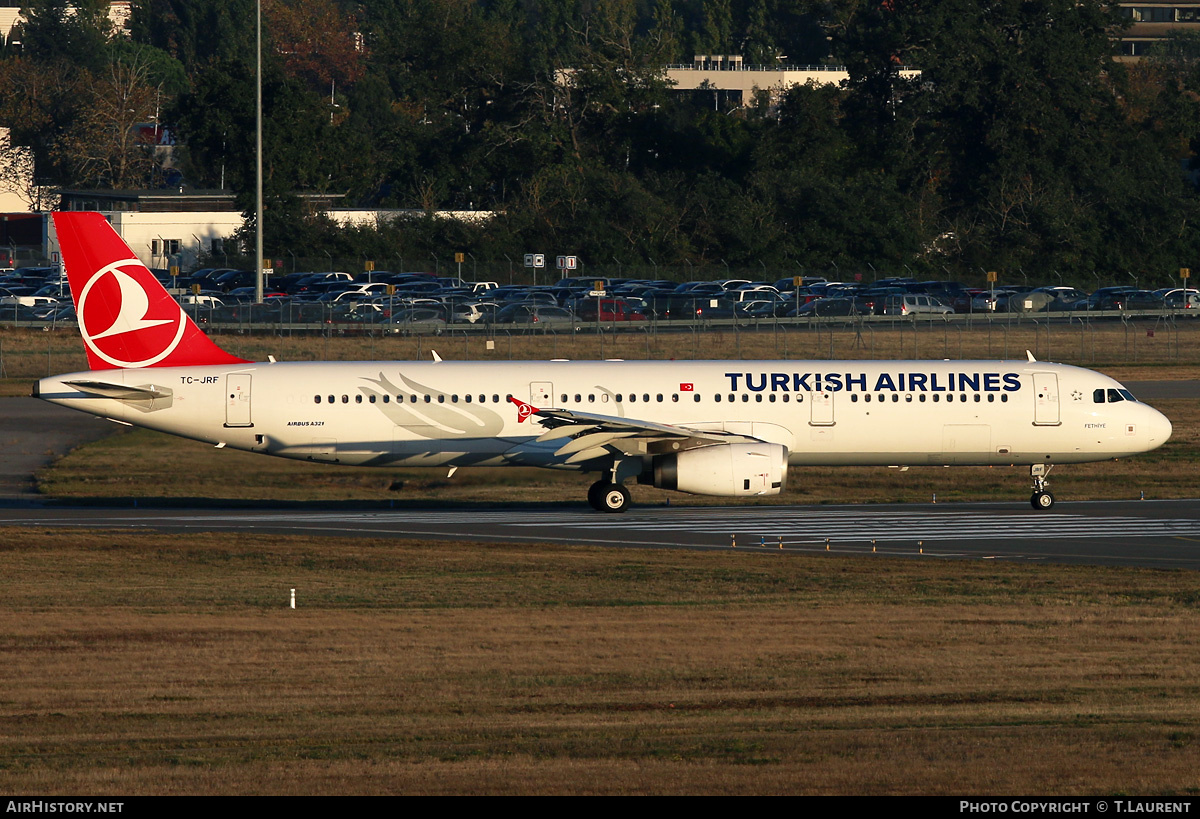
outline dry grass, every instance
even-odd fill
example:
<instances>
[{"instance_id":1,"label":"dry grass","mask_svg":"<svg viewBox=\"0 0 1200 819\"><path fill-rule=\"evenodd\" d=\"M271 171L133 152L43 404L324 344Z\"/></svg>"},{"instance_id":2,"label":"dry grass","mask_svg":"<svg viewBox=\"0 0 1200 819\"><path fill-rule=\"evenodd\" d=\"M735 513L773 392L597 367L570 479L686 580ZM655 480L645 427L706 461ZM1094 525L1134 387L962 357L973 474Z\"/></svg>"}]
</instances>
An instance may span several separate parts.
<instances>
[{"instance_id":1,"label":"dry grass","mask_svg":"<svg viewBox=\"0 0 1200 819\"><path fill-rule=\"evenodd\" d=\"M1193 794L1200 715L1196 582L1191 573L762 555L266 537L172 539L158 535L8 531L0 555L6 593L0 599L0 790L6 793L140 794L225 793L710 793ZM299 610L285 607L290 587L298 588Z\"/></svg>"}]
</instances>

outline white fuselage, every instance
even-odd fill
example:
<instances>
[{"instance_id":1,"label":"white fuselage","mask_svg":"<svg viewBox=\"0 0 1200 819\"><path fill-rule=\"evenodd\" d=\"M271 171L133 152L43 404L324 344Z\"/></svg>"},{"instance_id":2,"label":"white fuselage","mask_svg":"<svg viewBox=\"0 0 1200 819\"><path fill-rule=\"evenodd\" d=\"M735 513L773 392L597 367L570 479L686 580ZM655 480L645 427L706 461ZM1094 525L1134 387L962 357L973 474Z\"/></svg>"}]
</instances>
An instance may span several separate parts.
<instances>
[{"instance_id":1,"label":"white fuselage","mask_svg":"<svg viewBox=\"0 0 1200 819\"><path fill-rule=\"evenodd\" d=\"M542 409L555 408L752 437L786 446L790 465L1050 464L1104 460L1153 450L1169 438L1172 424L1159 412L1131 398L1115 380L1090 370L1059 364L1019 361L728 361L370 362L276 363L92 371L40 380L36 394L45 400L104 417L218 445L290 458L366 466L455 466L516 464L591 470L605 468L597 462L568 462L534 439L545 430L533 418L521 422L509 395ZM106 398L70 385L74 380L154 389L156 398Z\"/></svg>"}]
</instances>

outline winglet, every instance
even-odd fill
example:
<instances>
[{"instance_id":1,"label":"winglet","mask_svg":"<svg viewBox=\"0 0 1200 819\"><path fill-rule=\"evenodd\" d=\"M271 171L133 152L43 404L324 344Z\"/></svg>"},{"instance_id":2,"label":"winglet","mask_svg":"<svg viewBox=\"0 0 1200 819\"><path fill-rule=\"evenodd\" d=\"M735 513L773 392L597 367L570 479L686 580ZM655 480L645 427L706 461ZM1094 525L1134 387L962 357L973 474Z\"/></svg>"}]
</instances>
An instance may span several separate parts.
<instances>
[{"instance_id":1,"label":"winglet","mask_svg":"<svg viewBox=\"0 0 1200 819\"><path fill-rule=\"evenodd\" d=\"M1028 362L1035 362L1037 361L1031 351L1027 350L1027 356Z\"/></svg>"},{"instance_id":2,"label":"winglet","mask_svg":"<svg viewBox=\"0 0 1200 819\"><path fill-rule=\"evenodd\" d=\"M517 416L518 423L522 423L530 417L540 411L540 410L532 405L522 401L512 396L508 396L508 401L516 405L518 411Z\"/></svg>"}]
</instances>

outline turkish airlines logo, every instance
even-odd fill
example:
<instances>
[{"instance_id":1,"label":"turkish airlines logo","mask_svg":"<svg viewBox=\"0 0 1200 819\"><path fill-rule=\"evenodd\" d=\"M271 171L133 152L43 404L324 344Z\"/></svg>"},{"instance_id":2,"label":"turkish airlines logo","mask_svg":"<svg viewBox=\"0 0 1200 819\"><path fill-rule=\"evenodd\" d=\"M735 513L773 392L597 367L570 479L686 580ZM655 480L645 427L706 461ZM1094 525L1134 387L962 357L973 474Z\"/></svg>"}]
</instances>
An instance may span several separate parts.
<instances>
[{"instance_id":1,"label":"turkish airlines logo","mask_svg":"<svg viewBox=\"0 0 1200 819\"><path fill-rule=\"evenodd\" d=\"M161 287L144 266L136 259L126 259L109 264L93 273L79 294L77 308L82 336L89 349L100 358L116 367L135 368L150 366L162 360L172 353L178 345L186 328L186 317L181 307L168 298L150 305L150 294L162 292Z\"/></svg>"},{"instance_id":2,"label":"turkish airlines logo","mask_svg":"<svg viewBox=\"0 0 1200 819\"><path fill-rule=\"evenodd\" d=\"M535 407L510 396L509 401L517 406L517 417L518 423L524 423L533 413L537 411Z\"/></svg>"}]
</instances>

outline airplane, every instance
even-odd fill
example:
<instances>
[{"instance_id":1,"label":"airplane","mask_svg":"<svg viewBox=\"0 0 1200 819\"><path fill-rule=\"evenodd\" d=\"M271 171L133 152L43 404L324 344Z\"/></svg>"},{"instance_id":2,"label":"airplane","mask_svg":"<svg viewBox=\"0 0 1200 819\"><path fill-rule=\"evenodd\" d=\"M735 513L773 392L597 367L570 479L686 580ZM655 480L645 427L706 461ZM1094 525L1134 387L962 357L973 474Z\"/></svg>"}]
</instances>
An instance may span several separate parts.
<instances>
[{"instance_id":1,"label":"airplane","mask_svg":"<svg viewBox=\"0 0 1200 819\"><path fill-rule=\"evenodd\" d=\"M484 362L425 361L251 362L225 352L200 330L98 212L59 212L53 218L91 370L40 379L33 396L97 416L233 449L320 463L391 467L534 466L596 474L587 499L597 511L620 513L629 507L628 480L697 495L736 497L778 495L793 468L807 466L1026 465L1030 470L1033 509L1046 511L1055 505L1046 477L1053 466L1126 457L1156 449L1171 436L1172 423L1111 378L1084 368L1035 360L1017 361L552 361Z\"/></svg>"}]
</instances>

